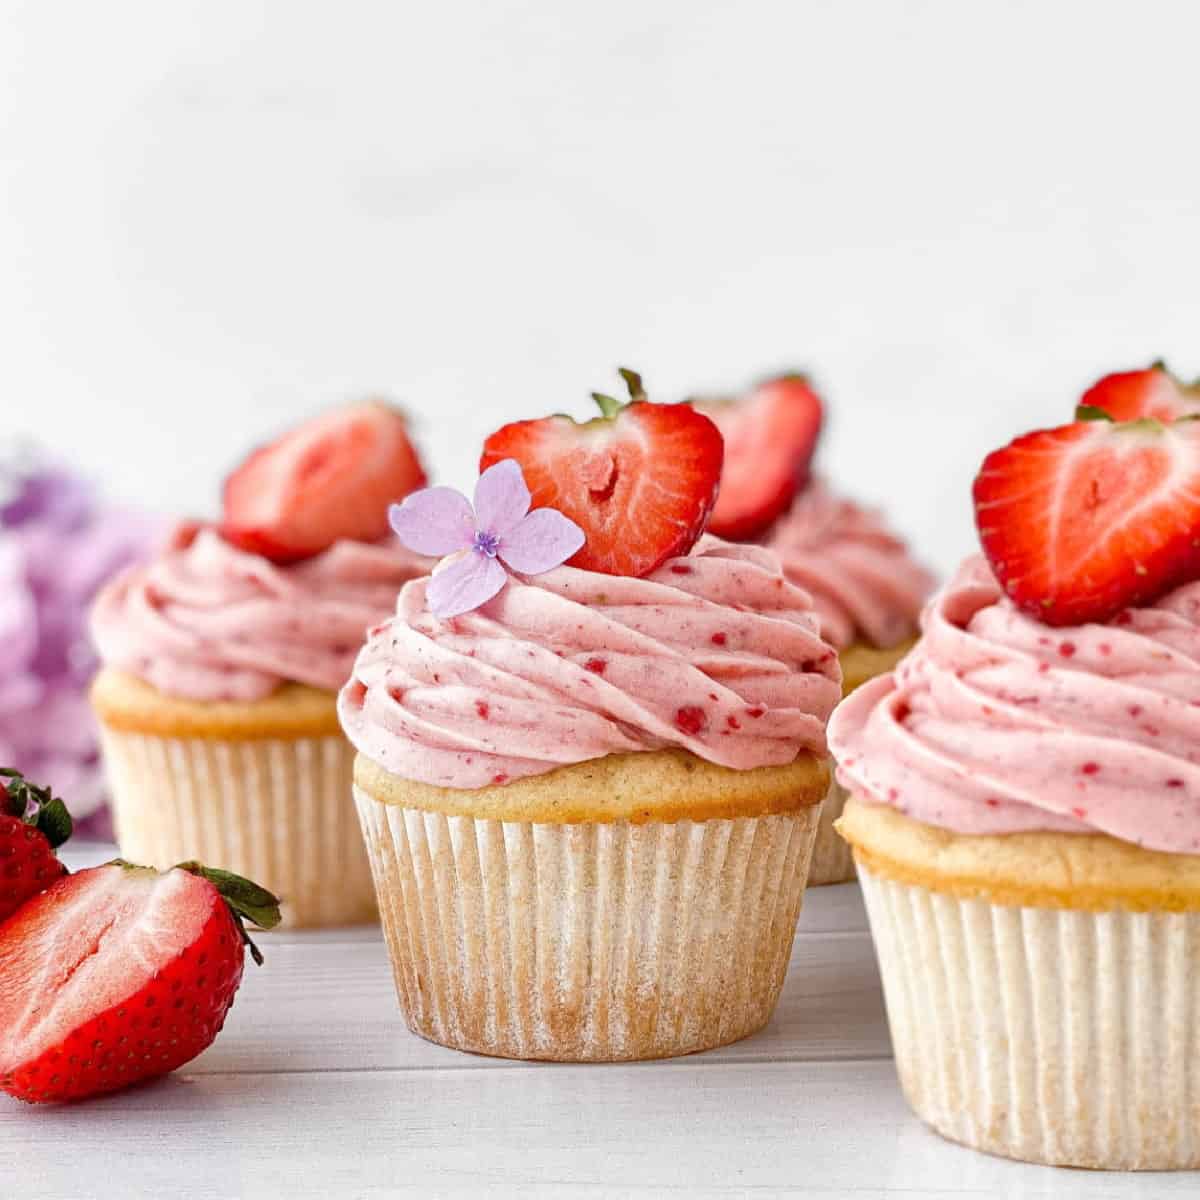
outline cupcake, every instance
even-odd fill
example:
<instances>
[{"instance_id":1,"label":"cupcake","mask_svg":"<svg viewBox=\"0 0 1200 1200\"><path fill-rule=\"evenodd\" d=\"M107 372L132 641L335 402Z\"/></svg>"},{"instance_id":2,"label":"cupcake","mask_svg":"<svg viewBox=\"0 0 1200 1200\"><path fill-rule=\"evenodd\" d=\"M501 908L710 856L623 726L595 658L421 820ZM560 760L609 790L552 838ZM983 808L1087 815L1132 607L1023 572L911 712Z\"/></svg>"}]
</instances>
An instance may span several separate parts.
<instances>
[{"instance_id":1,"label":"cupcake","mask_svg":"<svg viewBox=\"0 0 1200 1200\"><path fill-rule=\"evenodd\" d=\"M285 900L287 922L299 926L347 924L375 918L369 866L349 811L353 752L340 733L335 693L347 678L366 629L390 612L398 589L430 565L389 536L387 503L425 482L398 411L372 402L339 409L302 426L252 457L227 480L222 524L184 524L156 559L117 576L99 595L92 612L92 631L103 665L90 694L100 724L121 853L129 860L164 868L188 859L219 862L238 874L260 879Z\"/></svg>"},{"instance_id":2,"label":"cupcake","mask_svg":"<svg viewBox=\"0 0 1200 1200\"><path fill-rule=\"evenodd\" d=\"M447 556L433 574L403 588L394 617L373 630L340 697L342 726L357 749L355 792L404 1018L416 1034L457 1049L508 1057L577 1061L651 1059L708 1049L752 1034L771 1016L786 970L828 772L823 724L841 692L837 655L822 641L809 598L786 580L770 552L701 536L719 482L722 444L714 425L687 405L650 405L631 375L632 404L599 397L603 416L582 426L560 416L507 426L487 440L473 504L445 488L416 493L393 512L394 527L413 550Z\"/></svg>"},{"instance_id":3,"label":"cupcake","mask_svg":"<svg viewBox=\"0 0 1200 1200\"><path fill-rule=\"evenodd\" d=\"M1139 418L1126 375L1099 385L1073 425L1027 435L987 458L974 490L984 557L973 557L926 610L921 641L893 673L864 684L838 708L829 729L842 783L852 794L837 828L852 843L877 948L900 1081L915 1112L944 1136L983 1150L1034 1162L1111 1169L1200 1168L1200 1050L1190 1035L1200 1024L1200 595L1200 423ZM1119 395L1129 423L1105 419L1107 399ZM1165 380L1146 372L1144 398L1160 394Z\"/></svg>"},{"instance_id":4,"label":"cupcake","mask_svg":"<svg viewBox=\"0 0 1200 1200\"><path fill-rule=\"evenodd\" d=\"M812 596L823 635L839 652L845 693L894 667L914 641L921 609L934 581L878 513L842 496L809 473L824 415L822 402L805 376L794 374L773 378L757 386L743 399L698 402L723 431L726 449L724 479L709 529L722 537L762 542L778 555L788 578ZM855 877L850 848L833 830L847 797L835 779L823 806L808 882L810 886L847 882Z\"/></svg>"}]
</instances>

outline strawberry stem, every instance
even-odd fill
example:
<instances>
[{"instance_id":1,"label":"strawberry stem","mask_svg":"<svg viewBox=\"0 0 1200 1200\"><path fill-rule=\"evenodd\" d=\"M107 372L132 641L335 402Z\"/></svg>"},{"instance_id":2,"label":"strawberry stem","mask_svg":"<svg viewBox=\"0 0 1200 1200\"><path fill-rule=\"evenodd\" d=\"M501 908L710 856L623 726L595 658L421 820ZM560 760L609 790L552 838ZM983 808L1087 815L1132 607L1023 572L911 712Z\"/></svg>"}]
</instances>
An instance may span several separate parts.
<instances>
[{"instance_id":1,"label":"strawberry stem","mask_svg":"<svg viewBox=\"0 0 1200 1200\"><path fill-rule=\"evenodd\" d=\"M260 950L247 933L244 922L248 920L258 929L269 930L278 925L281 919L280 900L265 888L232 872L207 867L194 860L176 865L181 869L205 879L215 887L227 904L244 942L256 964L261 966L264 960Z\"/></svg>"},{"instance_id":2,"label":"strawberry stem","mask_svg":"<svg viewBox=\"0 0 1200 1200\"><path fill-rule=\"evenodd\" d=\"M65 803L59 798L53 796L51 788L38 786L25 778L20 772L12 768L0 768L0 792L7 798L0 800L0 811L5 811L41 832L53 849L62 845L73 833L73 821Z\"/></svg>"},{"instance_id":3,"label":"strawberry stem","mask_svg":"<svg viewBox=\"0 0 1200 1200\"><path fill-rule=\"evenodd\" d=\"M632 369L622 367L617 370L625 382L629 393L631 402L645 401L647 397L641 375Z\"/></svg>"},{"instance_id":4,"label":"strawberry stem","mask_svg":"<svg viewBox=\"0 0 1200 1200\"><path fill-rule=\"evenodd\" d=\"M600 409L602 416L607 419L615 418L628 403L645 402L647 398L642 379L639 373L629 368L619 367L618 371L625 383L630 397L629 402L622 402L606 394L594 392L590 395Z\"/></svg>"},{"instance_id":5,"label":"strawberry stem","mask_svg":"<svg viewBox=\"0 0 1200 1200\"><path fill-rule=\"evenodd\" d=\"M592 392L591 396L600 409L602 416L609 419L614 418L625 407L623 403L608 395Z\"/></svg>"},{"instance_id":6,"label":"strawberry stem","mask_svg":"<svg viewBox=\"0 0 1200 1200\"><path fill-rule=\"evenodd\" d=\"M1082 404L1077 406L1074 419L1081 422L1100 421L1112 422L1114 418L1105 410L1097 406Z\"/></svg>"}]
</instances>

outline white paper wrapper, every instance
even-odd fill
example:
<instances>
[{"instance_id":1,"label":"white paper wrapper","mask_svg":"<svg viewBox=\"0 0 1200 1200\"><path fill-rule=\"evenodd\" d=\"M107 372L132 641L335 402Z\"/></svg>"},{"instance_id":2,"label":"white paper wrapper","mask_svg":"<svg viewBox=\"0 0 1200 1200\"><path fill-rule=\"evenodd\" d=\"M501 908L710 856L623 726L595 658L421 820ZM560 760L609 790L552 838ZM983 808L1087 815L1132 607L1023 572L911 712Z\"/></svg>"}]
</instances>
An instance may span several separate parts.
<instances>
[{"instance_id":1,"label":"white paper wrapper","mask_svg":"<svg viewBox=\"0 0 1200 1200\"><path fill-rule=\"evenodd\" d=\"M284 926L332 926L376 920L374 891L351 796L354 750L343 737L236 740L148 736L104 729L101 736L112 790L115 825L122 855L131 861L162 868L190 859L233 871L264 885L282 898Z\"/></svg>"},{"instance_id":2,"label":"white paper wrapper","mask_svg":"<svg viewBox=\"0 0 1200 1200\"><path fill-rule=\"evenodd\" d=\"M915 1112L946 1137L982 1150L1032 1162L1106 1169L1176 1169L1200 1166L1200 913L1093 912L1000 906L885 880L860 866L860 876L880 963L900 1082Z\"/></svg>"},{"instance_id":3,"label":"white paper wrapper","mask_svg":"<svg viewBox=\"0 0 1200 1200\"><path fill-rule=\"evenodd\" d=\"M633 1060L686 1054L739 1040L764 1026L775 1006L789 960L817 821L816 807L791 814L732 820L562 825L474 820L383 805L358 788L355 793L373 868L402 1011L413 1032L449 1047L507 1057L569 1061Z\"/></svg>"},{"instance_id":4,"label":"white paper wrapper","mask_svg":"<svg viewBox=\"0 0 1200 1200\"><path fill-rule=\"evenodd\" d=\"M856 878L856 873L851 847L835 830L834 823L842 814L849 793L833 780L822 806L809 874L808 886L819 886L849 882Z\"/></svg>"}]
</instances>

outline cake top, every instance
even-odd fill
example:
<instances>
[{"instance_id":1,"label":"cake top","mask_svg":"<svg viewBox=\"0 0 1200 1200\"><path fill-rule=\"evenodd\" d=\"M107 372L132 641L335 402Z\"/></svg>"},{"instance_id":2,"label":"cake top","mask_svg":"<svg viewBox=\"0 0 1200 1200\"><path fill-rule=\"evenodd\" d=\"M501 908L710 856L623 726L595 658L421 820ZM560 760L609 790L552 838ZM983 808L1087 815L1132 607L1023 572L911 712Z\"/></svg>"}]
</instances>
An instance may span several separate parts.
<instances>
[{"instance_id":1,"label":"cake top","mask_svg":"<svg viewBox=\"0 0 1200 1200\"><path fill-rule=\"evenodd\" d=\"M933 576L912 556L905 542L890 529L880 513L833 492L824 481L814 478L794 500L790 509L771 526L764 543L778 555L788 578L811 594L820 619L823 636L840 650L858 642L888 650L916 636L921 610L933 587Z\"/></svg>"},{"instance_id":2,"label":"cake top","mask_svg":"<svg viewBox=\"0 0 1200 1200\"><path fill-rule=\"evenodd\" d=\"M395 775L438 786L477 789L611 754L679 747L720 765L742 769L793 762L801 751L825 754L824 725L841 691L836 653L822 639L809 596L786 580L775 557L759 547L736 547L701 535L720 483L722 444L715 425L688 405L654 405L645 399L638 376L626 372L632 399L626 405L598 396L602 417L581 425L561 416L507 426L487 440L473 503L442 488L415 493L392 511L393 528L413 550L447 555L430 576L405 586L395 616L373 629L339 701L343 728L360 752Z\"/></svg>"},{"instance_id":3,"label":"cake top","mask_svg":"<svg viewBox=\"0 0 1200 1200\"><path fill-rule=\"evenodd\" d=\"M915 636L920 610L933 586L933 577L912 558L904 542L889 529L880 514L839 495L813 473L812 463L825 420L826 405L809 379L802 373L792 372L766 379L738 397L692 400L693 405L717 422L726 443L721 491L708 529L732 540L761 542L778 554L789 578L811 594L820 617L824 637L841 650L857 643L878 649L891 649Z\"/></svg>"},{"instance_id":4,"label":"cake top","mask_svg":"<svg viewBox=\"0 0 1200 1200\"><path fill-rule=\"evenodd\" d=\"M390 611L399 587L429 569L430 561L405 549L388 531L388 503L421 485L425 478L398 411L375 401L327 412L254 453L227 479L220 523L182 523L157 557L116 577L99 593L91 614L92 634L103 662L137 677L169 696L198 701L256 701L290 680L335 692L345 682L366 630Z\"/></svg>"},{"instance_id":5,"label":"cake top","mask_svg":"<svg viewBox=\"0 0 1200 1200\"><path fill-rule=\"evenodd\" d=\"M894 806L919 820L967 834L1035 830L1100 832L1156 850L1200 854L1200 444L1200 421L1161 410L1163 400L1200 407L1160 366L1145 371L1108 377L1090 391L1073 424L1025 435L987 458L975 485L976 513L986 557L973 556L926 610L921 641L892 674L868 683L842 704L830 725L830 740L844 785L870 800Z\"/></svg>"}]
</instances>

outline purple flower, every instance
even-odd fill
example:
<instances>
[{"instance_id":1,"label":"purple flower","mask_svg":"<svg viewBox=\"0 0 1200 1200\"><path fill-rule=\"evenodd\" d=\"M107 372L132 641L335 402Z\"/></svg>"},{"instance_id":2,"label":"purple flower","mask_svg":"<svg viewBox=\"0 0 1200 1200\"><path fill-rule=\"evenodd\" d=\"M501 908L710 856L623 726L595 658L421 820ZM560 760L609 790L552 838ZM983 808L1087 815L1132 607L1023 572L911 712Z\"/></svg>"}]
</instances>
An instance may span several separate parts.
<instances>
[{"instance_id":1,"label":"purple flower","mask_svg":"<svg viewBox=\"0 0 1200 1200\"><path fill-rule=\"evenodd\" d=\"M585 544L582 528L556 510L543 507L530 512L531 497L518 462L508 458L489 468L477 479L473 505L460 493L448 487L432 487L413 493L389 510L390 523L402 543L418 554L447 557L434 571L427 592L429 607L436 616L445 619L474 610L495 596L504 586L508 577L505 566L522 575L538 575L564 563Z\"/></svg>"},{"instance_id":2,"label":"purple flower","mask_svg":"<svg viewBox=\"0 0 1200 1200\"><path fill-rule=\"evenodd\" d=\"M0 456L0 766L12 766L64 796L84 835L104 832L99 815L105 800L96 726L87 701L87 690L97 665L87 632L87 612L95 592L115 571L146 554L158 535L153 523L131 513L100 506L87 483L32 453L19 459Z\"/></svg>"}]
</instances>

